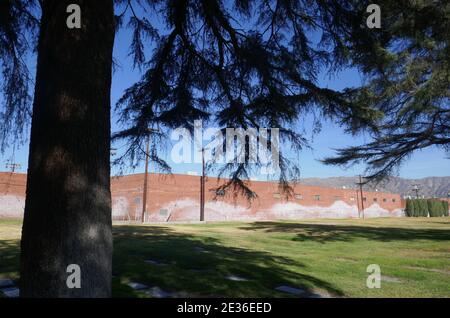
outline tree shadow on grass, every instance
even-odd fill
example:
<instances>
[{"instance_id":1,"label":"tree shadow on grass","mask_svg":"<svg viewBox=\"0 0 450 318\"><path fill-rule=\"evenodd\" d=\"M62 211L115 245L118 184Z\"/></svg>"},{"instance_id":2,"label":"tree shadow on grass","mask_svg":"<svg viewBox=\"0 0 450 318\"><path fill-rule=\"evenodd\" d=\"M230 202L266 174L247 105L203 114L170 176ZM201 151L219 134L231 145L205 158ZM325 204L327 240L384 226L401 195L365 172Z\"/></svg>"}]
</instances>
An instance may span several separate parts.
<instances>
[{"instance_id":1,"label":"tree shadow on grass","mask_svg":"<svg viewBox=\"0 0 450 318\"><path fill-rule=\"evenodd\" d=\"M384 227L372 227L323 224L305 224L282 222L255 222L239 228L252 231L259 230L269 232L292 233L297 236L292 240L299 241L312 241L320 243L335 242L350 242L359 239L367 239L386 242L391 241L431 240L438 241L450 241L450 230L446 229L416 229L406 228Z\"/></svg>"},{"instance_id":2,"label":"tree shadow on grass","mask_svg":"<svg viewBox=\"0 0 450 318\"><path fill-rule=\"evenodd\" d=\"M188 234L177 232L165 227L115 226L114 231L114 251L113 272L117 276L114 280L114 296L121 297L129 297L142 296L142 293L134 291L126 285L127 281L139 282L151 286L156 286L169 291L184 292L187 297L290 297L291 295L278 292L273 289L281 285L288 285L306 290L304 296L310 295L314 292L323 291L328 295L339 296L343 295L342 291L329 283L309 275L303 274L295 271L302 268L303 264L284 257L276 256L269 253L221 245L219 241L213 238L196 237ZM234 281L226 278L231 275L247 279L246 281ZM153 260L153 264L144 263L149 259Z\"/></svg>"},{"instance_id":3,"label":"tree shadow on grass","mask_svg":"<svg viewBox=\"0 0 450 318\"><path fill-rule=\"evenodd\" d=\"M0 240L0 278L7 279L5 278L13 279L17 280L19 273L19 268L20 246L20 240Z\"/></svg>"},{"instance_id":4,"label":"tree shadow on grass","mask_svg":"<svg viewBox=\"0 0 450 318\"><path fill-rule=\"evenodd\" d=\"M113 295L119 297L140 297L145 295L135 291L126 285L126 281L134 281L161 288L168 291L181 292L190 297L291 297L290 295L274 291L275 286L286 285L301 288L306 291L305 297L319 290L335 296L343 296L342 291L329 283L306 274L298 273L297 269L304 268L302 264L291 259L273 255L266 252L253 251L247 249L223 246L219 241L213 238L199 238L191 235L180 233L164 227L116 226L114 230L114 252L113 273L117 274L113 281ZM19 272L20 240L1 240L0 245L0 278L9 278L15 280L18 284ZM249 280L245 281L233 281L226 278L230 275L237 276ZM147 264L144 260L153 260L161 264Z\"/></svg>"}]
</instances>

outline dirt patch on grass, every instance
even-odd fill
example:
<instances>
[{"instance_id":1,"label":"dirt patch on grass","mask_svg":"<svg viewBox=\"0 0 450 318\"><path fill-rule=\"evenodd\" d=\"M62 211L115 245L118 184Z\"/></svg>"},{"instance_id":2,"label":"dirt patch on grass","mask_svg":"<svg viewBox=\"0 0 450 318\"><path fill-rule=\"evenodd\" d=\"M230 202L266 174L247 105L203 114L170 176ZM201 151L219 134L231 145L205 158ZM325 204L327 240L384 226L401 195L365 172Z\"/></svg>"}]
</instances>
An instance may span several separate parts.
<instances>
[{"instance_id":1,"label":"dirt patch on grass","mask_svg":"<svg viewBox=\"0 0 450 318\"><path fill-rule=\"evenodd\" d=\"M408 266L404 268L415 270L421 271L432 272L448 275L450 275L450 270L440 269L426 268L422 267Z\"/></svg>"}]
</instances>

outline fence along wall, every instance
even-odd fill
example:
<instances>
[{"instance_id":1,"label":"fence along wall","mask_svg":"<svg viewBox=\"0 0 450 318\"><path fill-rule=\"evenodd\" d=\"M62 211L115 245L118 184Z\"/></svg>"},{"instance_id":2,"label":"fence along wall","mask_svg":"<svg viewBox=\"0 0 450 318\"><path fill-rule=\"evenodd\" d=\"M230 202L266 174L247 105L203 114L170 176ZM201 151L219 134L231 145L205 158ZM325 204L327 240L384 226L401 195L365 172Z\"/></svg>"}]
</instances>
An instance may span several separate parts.
<instances>
[{"instance_id":1,"label":"fence along wall","mask_svg":"<svg viewBox=\"0 0 450 318\"><path fill-rule=\"evenodd\" d=\"M232 194L215 193L219 181L215 178L207 178L206 182L205 207L205 221L258 220L320 218L356 218L361 213L361 199L358 191L351 189L339 189L297 185L294 190L295 195L287 199L279 192L277 184L272 182L250 182L249 186L259 195L251 204L245 198L234 198ZM199 221L200 207L200 176L149 174L146 221L156 222L179 221ZM142 211L143 180L144 174L137 174L111 178L112 202L112 212L114 220L140 220ZM22 217L23 213L25 198L26 174L0 173L0 217ZM403 202L398 194L363 191L364 213L365 217L403 216Z\"/></svg>"}]
</instances>

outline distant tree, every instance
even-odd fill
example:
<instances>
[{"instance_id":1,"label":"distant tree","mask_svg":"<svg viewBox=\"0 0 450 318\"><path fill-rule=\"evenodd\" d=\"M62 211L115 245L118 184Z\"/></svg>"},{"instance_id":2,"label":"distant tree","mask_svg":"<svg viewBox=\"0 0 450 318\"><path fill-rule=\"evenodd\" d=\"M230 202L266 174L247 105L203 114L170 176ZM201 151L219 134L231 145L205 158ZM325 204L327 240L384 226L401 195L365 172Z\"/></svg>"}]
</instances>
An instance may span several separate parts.
<instances>
[{"instance_id":1,"label":"distant tree","mask_svg":"<svg viewBox=\"0 0 450 318\"><path fill-rule=\"evenodd\" d=\"M422 215L422 208L420 202L420 200L419 199L415 199L413 200L414 208L414 217L421 217Z\"/></svg>"},{"instance_id":2,"label":"distant tree","mask_svg":"<svg viewBox=\"0 0 450 318\"><path fill-rule=\"evenodd\" d=\"M428 209L430 216L430 217L434 217L436 216L434 200L432 199L428 199L430 200L427 200Z\"/></svg>"},{"instance_id":3,"label":"distant tree","mask_svg":"<svg viewBox=\"0 0 450 318\"><path fill-rule=\"evenodd\" d=\"M382 9L382 26L380 30L365 37L352 38L358 32L352 32L343 42L348 43L349 52L355 62L366 75L365 84L352 96L354 103L360 103L380 112L383 116L375 121L374 125L363 127L372 134L373 141L363 145L339 149L336 156L323 160L328 164L346 166L360 162L367 165L367 180L379 179L394 174L403 162L415 151L430 147L438 147L449 153L450 145L450 3L446 1L404 1L376 1Z\"/></svg>"},{"instance_id":4,"label":"distant tree","mask_svg":"<svg viewBox=\"0 0 450 318\"><path fill-rule=\"evenodd\" d=\"M434 199L429 199L428 202L428 210L429 208L430 217L438 217L442 216L443 209L441 208L443 207L440 200Z\"/></svg>"},{"instance_id":5,"label":"distant tree","mask_svg":"<svg viewBox=\"0 0 450 318\"><path fill-rule=\"evenodd\" d=\"M442 201L442 203L444 211L443 216L448 217L449 215L449 202L447 201Z\"/></svg>"},{"instance_id":6,"label":"distant tree","mask_svg":"<svg viewBox=\"0 0 450 318\"><path fill-rule=\"evenodd\" d=\"M406 216L411 217L415 216L413 215L415 214L413 201L411 199L407 199L406 202L406 209L405 207Z\"/></svg>"},{"instance_id":7,"label":"distant tree","mask_svg":"<svg viewBox=\"0 0 450 318\"><path fill-rule=\"evenodd\" d=\"M429 215L429 213L427 201L426 199L420 199L419 202L419 204L421 208L421 216L424 217L428 217Z\"/></svg>"}]
</instances>

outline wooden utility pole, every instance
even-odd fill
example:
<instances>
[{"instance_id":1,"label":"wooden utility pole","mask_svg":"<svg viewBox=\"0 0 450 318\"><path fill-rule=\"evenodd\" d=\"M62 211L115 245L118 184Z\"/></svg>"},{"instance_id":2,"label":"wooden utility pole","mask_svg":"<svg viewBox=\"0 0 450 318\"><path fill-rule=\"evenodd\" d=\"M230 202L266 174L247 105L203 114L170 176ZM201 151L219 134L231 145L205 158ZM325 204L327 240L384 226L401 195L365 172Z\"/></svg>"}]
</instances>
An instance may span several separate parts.
<instances>
[{"instance_id":1,"label":"wooden utility pole","mask_svg":"<svg viewBox=\"0 0 450 318\"><path fill-rule=\"evenodd\" d=\"M205 148L203 148L201 149L202 153L202 174L200 180L200 221L204 221L204 216L205 196L205 161L204 154Z\"/></svg>"},{"instance_id":2,"label":"wooden utility pole","mask_svg":"<svg viewBox=\"0 0 450 318\"><path fill-rule=\"evenodd\" d=\"M364 204L363 187L362 177L363 176L359 175L359 182L356 184L359 185L360 193L361 203L362 215L363 219L365 218L364 213Z\"/></svg>"},{"instance_id":3,"label":"wooden utility pole","mask_svg":"<svg viewBox=\"0 0 450 318\"><path fill-rule=\"evenodd\" d=\"M145 171L144 175L143 196L142 212L141 217L141 223L145 223L145 215L147 208L147 204L148 174L149 163L150 151L150 137L152 132L158 132L158 130L148 128L148 132L146 146L145 157Z\"/></svg>"},{"instance_id":4,"label":"wooden utility pole","mask_svg":"<svg viewBox=\"0 0 450 318\"><path fill-rule=\"evenodd\" d=\"M359 201L360 201L359 196L359 192L357 188L355 192L356 192L357 207L358 211L358 218L361 218L361 211Z\"/></svg>"}]
</instances>

